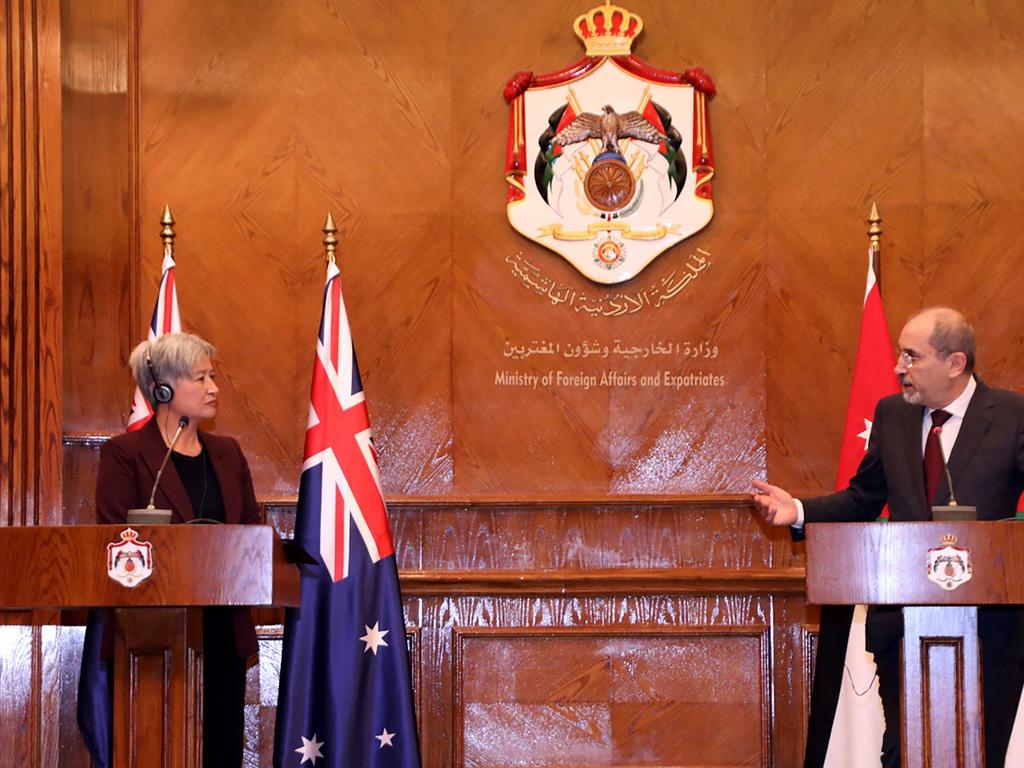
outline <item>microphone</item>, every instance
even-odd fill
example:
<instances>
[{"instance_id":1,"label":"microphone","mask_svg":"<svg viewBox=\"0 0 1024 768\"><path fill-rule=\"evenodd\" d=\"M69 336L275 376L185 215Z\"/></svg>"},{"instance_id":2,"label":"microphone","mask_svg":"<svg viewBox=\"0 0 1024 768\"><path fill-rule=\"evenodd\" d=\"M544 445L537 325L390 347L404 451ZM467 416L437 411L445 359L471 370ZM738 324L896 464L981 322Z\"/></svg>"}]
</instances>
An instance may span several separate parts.
<instances>
[{"instance_id":1,"label":"microphone","mask_svg":"<svg viewBox=\"0 0 1024 768\"><path fill-rule=\"evenodd\" d=\"M933 521L977 520L977 508L969 505L962 506L957 503L953 487L951 476L940 439L937 442L944 473L946 478L950 493L950 501L948 505L937 505L931 507ZM935 426L931 429L938 439L942 435L942 426Z\"/></svg>"},{"instance_id":2,"label":"microphone","mask_svg":"<svg viewBox=\"0 0 1024 768\"><path fill-rule=\"evenodd\" d=\"M182 416L179 420L177 429L157 473L147 507L140 509L131 509L127 511L127 523L132 524L170 524L173 513L171 509L155 509L154 501L159 482L176 443L181 433L189 424L188 416Z\"/></svg>"}]
</instances>

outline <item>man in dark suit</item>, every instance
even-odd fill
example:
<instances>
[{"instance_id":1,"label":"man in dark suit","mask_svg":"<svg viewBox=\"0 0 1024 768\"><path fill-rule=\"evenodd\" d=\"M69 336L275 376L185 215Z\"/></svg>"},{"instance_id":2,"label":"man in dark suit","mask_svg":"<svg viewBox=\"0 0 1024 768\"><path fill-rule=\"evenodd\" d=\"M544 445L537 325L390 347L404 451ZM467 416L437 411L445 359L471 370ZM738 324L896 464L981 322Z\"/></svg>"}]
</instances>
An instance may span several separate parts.
<instances>
[{"instance_id":1,"label":"man in dark suit","mask_svg":"<svg viewBox=\"0 0 1024 768\"><path fill-rule=\"evenodd\" d=\"M979 520L995 520L1012 516L1024 485L1024 395L985 386L974 374L975 341L973 328L958 311L941 307L923 310L909 318L900 335L896 370L903 393L882 399L876 409L865 456L846 489L833 494L801 502L779 487L755 480L754 501L771 524L801 526L806 522L867 522L875 520L887 502L892 521L929 520L932 506L948 503L951 491L942 474L942 456L949 456L948 466L959 503L977 507ZM1024 610L1013 606L980 607L977 626L982 647L986 765L991 768L1003 767L1024 680ZM870 608L866 625L867 649L875 654L886 725L881 758L884 768L900 766L900 649L904 626L900 608L879 606Z\"/></svg>"}]
</instances>

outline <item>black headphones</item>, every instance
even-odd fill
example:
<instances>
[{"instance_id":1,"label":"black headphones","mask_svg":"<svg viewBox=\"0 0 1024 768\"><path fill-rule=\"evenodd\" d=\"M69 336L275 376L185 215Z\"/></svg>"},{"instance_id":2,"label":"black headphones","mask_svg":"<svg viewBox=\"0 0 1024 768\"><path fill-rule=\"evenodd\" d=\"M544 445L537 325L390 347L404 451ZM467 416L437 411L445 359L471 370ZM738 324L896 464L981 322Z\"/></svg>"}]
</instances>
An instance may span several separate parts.
<instances>
[{"instance_id":1,"label":"black headphones","mask_svg":"<svg viewBox=\"0 0 1024 768\"><path fill-rule=\"evenodd\" d=\"M152 394L154 400L159 404L167 404L174 398L174 391L172 386L165 382L160 381L155 369L152 363L149 349L147 346L145 361L151 375L153 381Z\"/></svg>"}]
</instances>

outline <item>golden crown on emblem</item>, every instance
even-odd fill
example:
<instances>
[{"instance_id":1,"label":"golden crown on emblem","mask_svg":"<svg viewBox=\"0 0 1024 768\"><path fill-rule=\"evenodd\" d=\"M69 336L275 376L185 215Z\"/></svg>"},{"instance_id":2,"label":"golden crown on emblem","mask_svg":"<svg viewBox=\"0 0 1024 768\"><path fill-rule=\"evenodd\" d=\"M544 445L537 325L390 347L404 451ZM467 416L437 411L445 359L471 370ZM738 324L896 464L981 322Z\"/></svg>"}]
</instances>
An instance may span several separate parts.
<instances>
[{"instance_id":1,"label":"golden crown on emblem","mask_svg":"<svg viewBox=\"0 0 1024 768\"><path fill-rule=\"evenodd\" d=\"M956 544L958 538L955 534L947 533L942 535L941 540L942 544L946 546L951 546Z\"/></svg>"},{"instance_id":2,"label":"golden crown on emblem","mask_svg":"<svg viewBox=\"0 0 1024 768\"><path fill-rule=\"evenodd\" d=\"M576 18L573 24L573 30L586 46L586 55L591 56L605 56L628 55L631 51L632 44L643 28L643 22L641 17L620 6L613 5L606 0L605 4L592 9Z\"/></svg>"}]
</instances>

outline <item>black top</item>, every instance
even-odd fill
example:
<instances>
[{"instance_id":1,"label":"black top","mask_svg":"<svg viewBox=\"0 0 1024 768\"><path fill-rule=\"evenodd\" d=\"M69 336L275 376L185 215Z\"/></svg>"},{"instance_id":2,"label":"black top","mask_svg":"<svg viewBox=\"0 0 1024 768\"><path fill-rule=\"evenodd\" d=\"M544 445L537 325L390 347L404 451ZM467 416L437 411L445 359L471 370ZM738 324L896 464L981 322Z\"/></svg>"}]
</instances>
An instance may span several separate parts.
<instances>
[{"instance_id":1,"label":"black top","mask_svg":"<svg viewBox=\"0 0 1024 768\"><path fill-rule=\"evenodd\" d=\"M195 518L206 518L225 522L224 504L219 484L207 451L204 446L199 455L193 457L176 452L172 452L172 460L189 497Z\"/></svg>"}]
</instances>

